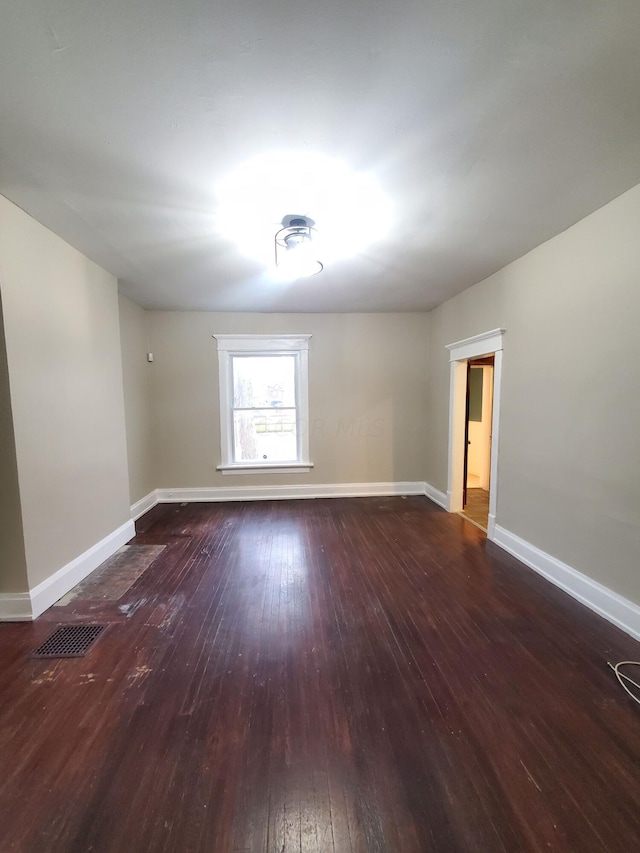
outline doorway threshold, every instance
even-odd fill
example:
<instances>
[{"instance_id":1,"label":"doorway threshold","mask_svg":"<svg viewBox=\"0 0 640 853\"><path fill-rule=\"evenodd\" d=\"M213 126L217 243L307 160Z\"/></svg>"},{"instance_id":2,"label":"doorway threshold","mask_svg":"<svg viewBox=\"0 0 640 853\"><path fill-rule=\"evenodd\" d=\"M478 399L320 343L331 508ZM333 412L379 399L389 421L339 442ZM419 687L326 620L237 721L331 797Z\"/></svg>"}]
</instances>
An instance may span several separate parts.
<instances>
[{"instance_id":1,"label":"doorway threshold","mask_svg":"<svg viewBox=\"0 0 640 853\"><path fill-rule=\"evenodd\" d=\"M467 501L461 512L467 519L474 523L486 532L488 526L489 510L489 491L481 488L473 487L467 489Z\"/></svg>"},{"instance_id":2,"label":"doorway threshold","mask_svg":"<svg viewBox=\"0 0 640 853\"><path fill-rule=\"evenodd\" d=\"M487 535L487 528L466 514L464 510L457 512L457 514L475 526Z\"/></svg>"}]
</instances>

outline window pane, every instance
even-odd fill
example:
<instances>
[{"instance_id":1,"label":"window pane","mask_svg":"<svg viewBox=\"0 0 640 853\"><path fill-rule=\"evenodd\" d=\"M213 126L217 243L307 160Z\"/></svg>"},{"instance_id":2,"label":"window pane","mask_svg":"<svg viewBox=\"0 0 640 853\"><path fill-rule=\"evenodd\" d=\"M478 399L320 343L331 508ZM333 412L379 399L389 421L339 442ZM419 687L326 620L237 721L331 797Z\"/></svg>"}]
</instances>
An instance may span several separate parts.
<instances>
[{"instance_id":1,"label":"window pane","mask_svg":"<svg viewBox=\"0 0 640 853\"><path fill-rule=\"evenodd\" d=\"M269 408L256 411L234 411L234 462L261 462L266 463L292 461L297 461L296 409Z\"/></svg>"},{"instance_id":2,"label":"window pane","mask_svg":"<svg viewBox=\"0 0 640 853\"><path fill-rule=\"evenodd\" d=\"M290 355L282 356L233 356L233 378L234 408L261 407L295 407L295 356Z\"/></svg>"}]
</instances>

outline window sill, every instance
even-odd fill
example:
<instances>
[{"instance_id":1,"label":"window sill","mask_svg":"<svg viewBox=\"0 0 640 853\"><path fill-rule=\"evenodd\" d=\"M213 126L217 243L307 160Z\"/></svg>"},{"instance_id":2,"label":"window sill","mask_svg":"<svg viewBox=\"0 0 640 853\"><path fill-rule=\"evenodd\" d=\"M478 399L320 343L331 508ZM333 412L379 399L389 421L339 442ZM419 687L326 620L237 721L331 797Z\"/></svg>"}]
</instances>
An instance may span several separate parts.
<instances>
[{"instance_id":1,"label":"window sill","mask_svg":"<svg viewBox=\"0 0 640 853\"><path fill-rule=\"evenodd\" d=\"M245 474L257 474L264 473L271 474L296 473L308 473L313 467L313 463L308 462L294 463L262 464L248 464L218 465L216 469L224 475Z\"/></svg>"}]
</instances>

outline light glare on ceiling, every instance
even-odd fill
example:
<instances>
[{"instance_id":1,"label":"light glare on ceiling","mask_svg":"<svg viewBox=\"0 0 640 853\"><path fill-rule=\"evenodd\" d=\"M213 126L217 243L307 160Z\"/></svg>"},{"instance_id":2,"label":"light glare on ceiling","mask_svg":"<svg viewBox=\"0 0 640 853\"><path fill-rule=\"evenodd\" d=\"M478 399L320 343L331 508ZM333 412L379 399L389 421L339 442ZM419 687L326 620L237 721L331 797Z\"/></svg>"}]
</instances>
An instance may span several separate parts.
<instances>
[{"instance_id":1,"label":"light glare on ceiling","mask_svg":"<svg viewBox=\"0 0 640 853\"><path fill-rule=\"evenodd\" d=\"M372 174L351 172L345 164L322 155L305 152L273 152L249 161L220 182L216 189L217 202L216 227L220 234L236 243L243 252L268 267L273 267L273 234L281 225L283 217L291 212L312 218L320 224L313 243L323 264L355 256L388 233L391 220L391 205Z\"/></svg>"}]
</instances>

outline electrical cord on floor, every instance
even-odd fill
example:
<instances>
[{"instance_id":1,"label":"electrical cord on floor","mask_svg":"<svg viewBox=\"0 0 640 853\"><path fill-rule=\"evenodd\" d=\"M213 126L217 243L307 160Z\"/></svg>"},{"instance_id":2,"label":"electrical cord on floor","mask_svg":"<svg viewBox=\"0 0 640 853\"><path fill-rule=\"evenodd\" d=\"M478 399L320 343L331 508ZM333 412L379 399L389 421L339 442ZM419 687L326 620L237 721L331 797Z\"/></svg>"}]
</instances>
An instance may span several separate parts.
<instances>
[{"instance_id":1,"label":"electrical cord on floor","mask_svg":"<svg viewBox=\"0 0 640 853\"><path fill-rule=\"evenodd\" d=\"M636 661L622 661L614 665L610 662L606 663L614 672L620 683L625 690L631 697L635 701L640 704L640 696L636 695L629 689L625 683L625 681L629 682L635 686L640 692L640 684L620 671L619 668L623 666L630 665L640 667L640 662Z\"/></svg>"}]
</instances>

